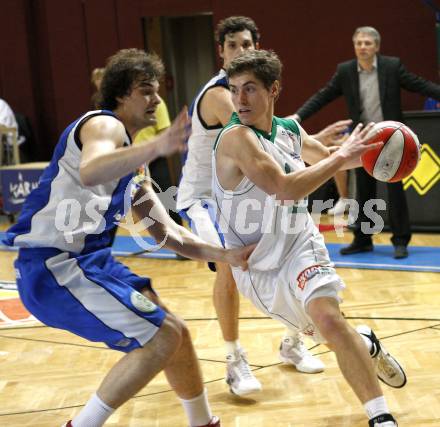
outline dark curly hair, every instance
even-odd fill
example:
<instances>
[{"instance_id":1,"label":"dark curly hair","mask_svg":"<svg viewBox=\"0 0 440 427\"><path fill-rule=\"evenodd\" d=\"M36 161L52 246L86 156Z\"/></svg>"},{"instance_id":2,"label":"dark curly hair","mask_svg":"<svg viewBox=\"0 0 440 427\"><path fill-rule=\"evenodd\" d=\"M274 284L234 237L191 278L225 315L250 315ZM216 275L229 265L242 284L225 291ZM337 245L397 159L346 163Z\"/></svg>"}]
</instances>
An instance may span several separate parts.
<instances>
[{"instance_id":1,"label":"dark curly hair","mask_svg":"<svg viewBox=\"0 0 440 427\"><path fill-rule=\"evenodd\" d=\"M164 67L160 58L155 54L148 53L139 49L131 48L133 49L122 49L108 59L101 85L99 105L104 109L113 110L117 108L118 104L117 98L130 94L134 83L142 78L146 78L149 80L160 80L164 73Z\"/></svg>"},{"instance_id":2,"label":"dark curly hair","mask_svg":"<svg viewBox=\"0 0 440 427\"><path fill-rule=\"evenodd\" d=\"M251 18L243 16L231 16L219 22L217 26L216 33L216 39L217 43L223 47L225 40L226 34L234 33L249 30L251 34L254 45L259 42L260 36L259 31L255 23Z\"/></svg>"},{"instance_id":3,"label":"dark curly hair","mask_svg":"<svg viewBox=\"0 0 440 427\"><path fill-rule=\"evenodd\" d=\"M248 50L241 54L231 62L226 71L228 79L235 75L247 72L251 72L262 82L266 89L270 89L271 85L277 80L281 83L282 64L275 52L266 50Z\"/></svg>"}]
</instances>

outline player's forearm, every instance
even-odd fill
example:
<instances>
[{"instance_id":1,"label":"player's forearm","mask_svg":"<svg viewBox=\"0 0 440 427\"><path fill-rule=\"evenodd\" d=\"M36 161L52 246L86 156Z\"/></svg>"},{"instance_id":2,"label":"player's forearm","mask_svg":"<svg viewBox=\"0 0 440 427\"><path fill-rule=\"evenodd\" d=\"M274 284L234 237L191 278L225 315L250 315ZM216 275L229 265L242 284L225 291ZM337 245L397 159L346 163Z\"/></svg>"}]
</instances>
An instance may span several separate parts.
<instances>
[{"instance_id":1,"label":"player's forearm","mask_svg":"<svg viewBox=\"0 0 440 427\"><path fill-rule=\"evenodd\" d=\"M191 232L167 218L163 218L148 227L149 234L159 243L164 242L165 247L185 257L199 260L223 262L228 262L227 253L223 248L217 247L207 243Z\"/></svg>"},{"instance_id":2,"label":"player's forearm","mask_svg":"<svg viewBox=\"0 0 440 427\"><path fill-rule=\"evenodd\" d=\"M216 247L208 244L185 228L174 222L168 214L151 187L146 185L138 189L134 196L132 209L138 220L144 221L145 227L153 238L159 243L164 241L164 246L186 257L196 259L212 261L228 262L228 253L222 248Z\"/></svg>"},{"instance_id":3,"label":"player's forearm","mask_svg":"<svg viewBox=\"0 0 440 427\"><path fill-rule=\"evenodd\" d=\"M81 165L80 172L81 179L84 185L91 186L102 184L127 175L131 173L141 166L154 160L161 155L159 147L160 141L159 137L152 141L138 144L128 147L122 147L108 153L95 157L84 165Z\"/></svg>"},{"instance_id":4,"label":"player's forearm","mask_svg":"<svg viewBox=\"0 0 440 427\"><path fill-rule=\"evenodd\" d=\"M217 247L207 243L183 227L176 224L172 228L168 228L166 236L160 235L166 239L165 245L167 248L176 252L183 256L190 258L208 261L227 262L227 253L223 248Z\"/></svg>"},{"instance_id":5,"label":"player's forearm","mask_svg":"<svg viewBox=\"0 0 440 427\"><path fill-rule=\"evenodd\" d=\"M286 175L284 179L284 184L282 189L276 193L277 199L284 201L289 201L300 200L307 196L322 185L336 173L344 164L346 160L341 153L336 152L325 159L311 166L299 171Z\"/></svg>"}]
</instances>

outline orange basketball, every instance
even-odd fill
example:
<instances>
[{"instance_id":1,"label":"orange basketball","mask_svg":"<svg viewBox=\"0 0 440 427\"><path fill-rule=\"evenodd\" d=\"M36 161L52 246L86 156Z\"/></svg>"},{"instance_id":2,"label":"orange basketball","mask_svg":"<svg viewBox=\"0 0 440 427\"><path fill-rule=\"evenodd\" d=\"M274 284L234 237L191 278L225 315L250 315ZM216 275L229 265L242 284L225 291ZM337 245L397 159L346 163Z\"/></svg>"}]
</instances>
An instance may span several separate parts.
<instances>
[{"instance_id":1,"label":"orange basketball","mask_svg":"<svg viewBox=\"0 0 440 427\"><path fill-rule=\"evenodd\" d=\"M361 158L364 169L372 176L380 181L389 182L396 182L400 181L411 174L416 167L420 159L420 143L415 133L408 127L402 123L394 121L385 121L375 124L371 131L376 134L371 143L383 141L384 145L376 149L369 150L362 155Z\"/></svg>"}]
</instances>

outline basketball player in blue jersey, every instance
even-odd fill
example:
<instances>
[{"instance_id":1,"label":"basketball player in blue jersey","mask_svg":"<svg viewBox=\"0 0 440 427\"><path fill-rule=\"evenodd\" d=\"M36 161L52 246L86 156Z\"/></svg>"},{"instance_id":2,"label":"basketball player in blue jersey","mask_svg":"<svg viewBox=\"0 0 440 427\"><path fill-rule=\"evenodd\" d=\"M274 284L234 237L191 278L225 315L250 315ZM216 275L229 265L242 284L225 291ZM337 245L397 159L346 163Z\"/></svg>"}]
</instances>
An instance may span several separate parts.
<instances>
[{"instance_id":1,"label":"basketball player in blue jersey","mask_svg":"<svg viewBox=\"0 0 440 427\"><path fill-rule=\"evenodd\" d=\"M189 333L183 321L167 310L154 291L148 278L139 277L113 258L107 245L111 229L124 213L124 196L134 170L160 156L166 156L184 147L189 125L186 111L182 112L169 129L150 142L131 145L131 141L139 130L154 123L154 113L159 102L158 89L164 66L158 58L135 48L120 51L109 59L102 83L102 110L90 111L68 126L62 134L49 166L42 175L39 187L29 195L18 221L7 233L7 244L19 246L19 255L15 264L18 288L24 305L38 319L49 326L67 330L91 341L101 341L111 348L126 353L107 375L96 392L76 417L64 425L76 427L98 427L103 425L112 412L134 395L163 369L170 384L181 400L190 426L220 427L220 420L211 414L199 366ZM170 219L150 185L145 184L135 190L133 211L146 223L155 220L148 230L158 242L165 240L167 247L185 256L204 260L228 263L245 268L250 249L232 252L207 244Z\"/></svg>"},{"instance_id":2,"label":"basketball player in blue jersey","mask_svg":"<svg viewBox=\"0 0 440 427\"><path fill-rule=\"evenodd\" d=\"M274 104L280 93L281 63L273 52L256 50L245 52L230 63L227 71L233 104L237 112L218 136L213 155L213 191L226 247L240 247L254 243L258 244L249 259L249 270L245 272L232 267L233 275L239 289L262 312L288 325L292 325L312 337L317 342L325 342L335 353L341 372L365 408L371 427L394 427L398 425L390 413L377 378L393 387L404 387L407 377L399 364L386 350L369 327L362 325L355 330L350 327L340 311L338 294L345 286L330 261L323 237L318 231L307 209L307 195L334 175L338 170L361 166L360 156L369 149L380 146L381 142L370 145L372 122L363 129L360 124L338 150L331 150L309 136L296 121L274 117ZM312 166L305 168L305 161Z\"/></svg>"},{"instance_id":3,"label":"basketball player in blue jersey","mask_svg":"<svg viewBox=\"0 0 440 427\"><path fill-rule=\"evenodd\" d=\"M212 166L211 162L213 145L223 126L227 124L234 110L226 77L225 70L233 59L244 51L258 49L259 33L254 21L248 17L232 16L221 21L217 28L217 38L219 54L223 61L223 67L202 89L196 97L190 110L192 121L192 132L188 141L188 151L177 196L177 207L181 212L183 218L189 221L194 232L208 242L222 247L221 233L217 229L210 202L212 195ZM239 342L238 318L239 314L239 295L229 265L222 263L215 263L216 275L213 299L223 337L225 341L227 366L226 380L232 392L237 395L246 395L261 390L261 385L250 370L245 353ZM308 373L322 372L324 364L316 357L309 353L296 329L290 327L281 344L280 359L295 366L297 370Z\"/></svg>"}]
</instances>

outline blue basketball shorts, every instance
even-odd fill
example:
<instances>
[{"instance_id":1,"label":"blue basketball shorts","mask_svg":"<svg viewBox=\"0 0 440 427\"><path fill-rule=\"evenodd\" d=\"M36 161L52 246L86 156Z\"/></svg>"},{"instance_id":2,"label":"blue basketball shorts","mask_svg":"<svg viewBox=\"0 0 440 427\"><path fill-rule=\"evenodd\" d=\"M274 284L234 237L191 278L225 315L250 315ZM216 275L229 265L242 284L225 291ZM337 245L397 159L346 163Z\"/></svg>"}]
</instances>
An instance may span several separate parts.
<instances>
[{"instance_id":1,"label":"blue basketball shorts","mask_svg":"<svg viewBox=\"0 0 440 427\"><path fill-rule=\"evenodd\" d=\"M74 254L51 248L26 248L20 250L15 265L19 294L24 305L37 319L49 326L67 330L90 341L103 342L110 348L125 352L141 347L151 339L161 326L166 315L165 311L139 292L145 288L152 290L149 278L140 277L131 272L127 267L113 258L108 247L88 254Z\"/></svg>"}]
</instances>

